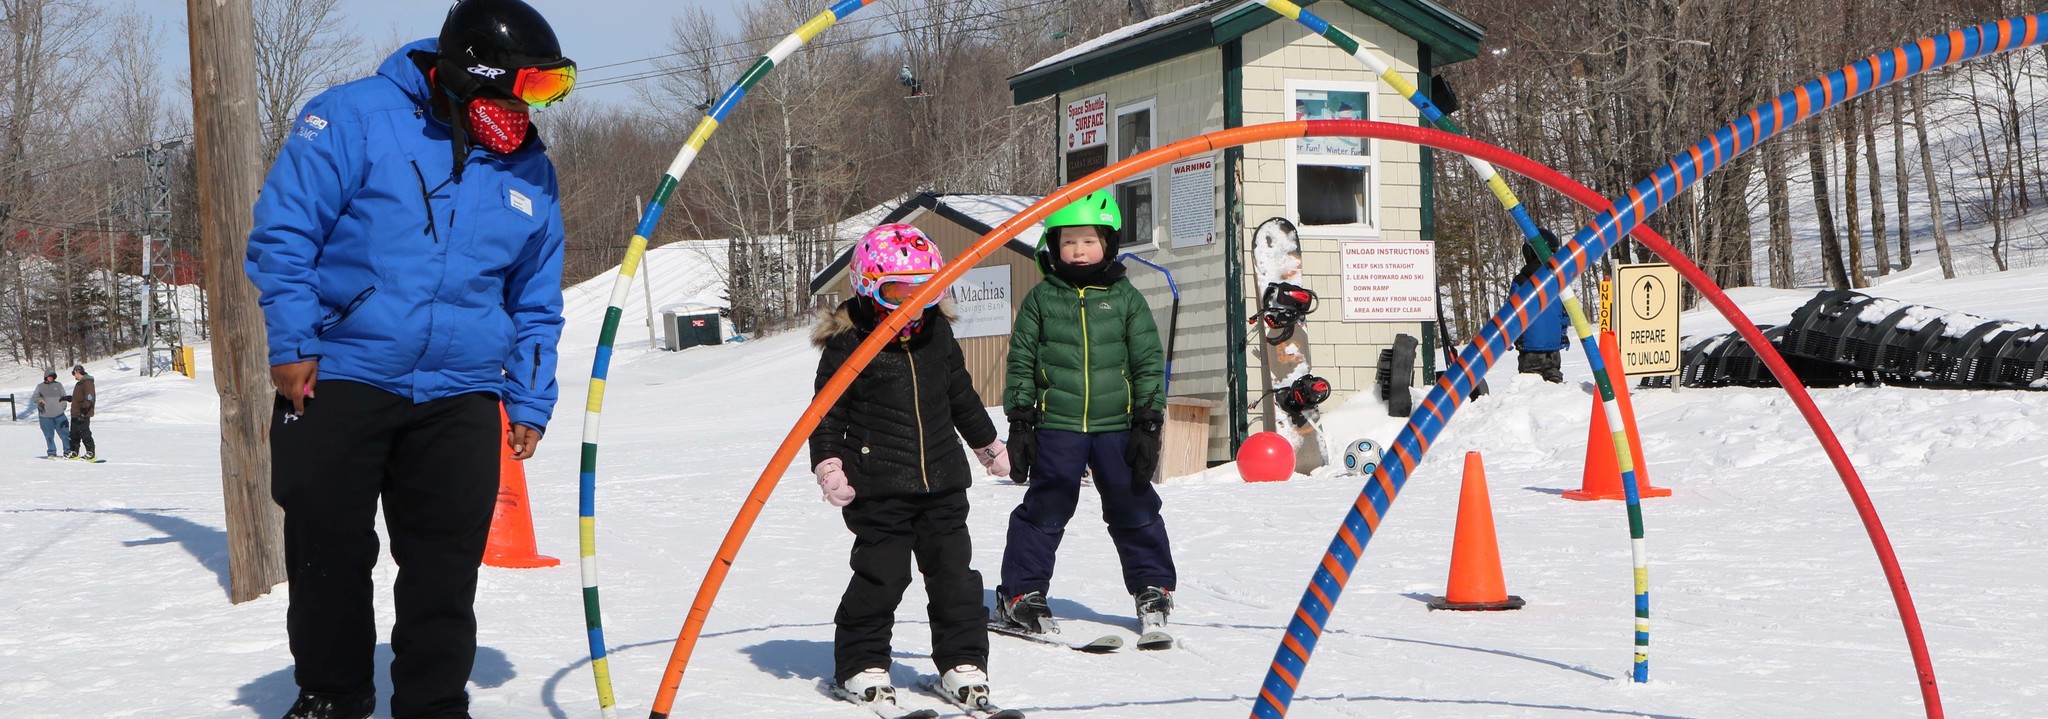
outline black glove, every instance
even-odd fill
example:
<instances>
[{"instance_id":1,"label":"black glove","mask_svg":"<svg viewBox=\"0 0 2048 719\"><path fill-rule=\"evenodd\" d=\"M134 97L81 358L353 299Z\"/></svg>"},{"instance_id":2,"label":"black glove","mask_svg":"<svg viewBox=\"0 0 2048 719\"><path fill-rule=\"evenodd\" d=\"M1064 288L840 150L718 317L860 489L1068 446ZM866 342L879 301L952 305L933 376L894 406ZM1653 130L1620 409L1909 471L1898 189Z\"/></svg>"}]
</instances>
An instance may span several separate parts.
<instances>
[{"instance_id":1,"label":"black glove","mask_svg":"<svg viewBox=\"0 0 2048 719\"><path fill-rule=\"evenodd\" d=\"M1132 431L1125 455L1125 459L1132 469L1133 481L1151 482L1159 467L1163 418L1159 411L1150 409L1139 409L1132 413Z\"/></svg>"},{"instance_id":2,"label":"black glove","mask_svg":"<svg viewBox=\"0 0 2048 719\"><path fill-rule=\"evenodd\" d=\"M1040 412L1034 407L1011 408L1006 415L1010 422L1009 436L1005 442L1011 470L1010 480L1019 484L1028 483L1033 462L1036 455L1036 425L1040 419Z\"/></svg>"}]
</instances>

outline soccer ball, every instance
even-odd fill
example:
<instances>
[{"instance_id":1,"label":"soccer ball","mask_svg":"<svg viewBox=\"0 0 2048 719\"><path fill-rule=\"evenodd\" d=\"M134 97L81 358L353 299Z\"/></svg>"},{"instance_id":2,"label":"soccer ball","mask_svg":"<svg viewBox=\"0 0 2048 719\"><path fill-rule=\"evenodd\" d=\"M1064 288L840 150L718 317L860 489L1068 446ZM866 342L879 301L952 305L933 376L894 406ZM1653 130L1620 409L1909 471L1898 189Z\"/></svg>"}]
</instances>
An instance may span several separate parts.
<instances>
[{"instance_id":1,"label":"soccer ball","mask_svg":"<svg viewBox=\"0 0 2048 719\"><path fill-rule=\"evenodd\" d=\"M1345 473L1352 475L1368 475L1375 471L1382 460L1383 450L1376 441L1369 439L1359 439L1350 443L1347 447L1344 459Z\"/></svg>"}]
</instances>

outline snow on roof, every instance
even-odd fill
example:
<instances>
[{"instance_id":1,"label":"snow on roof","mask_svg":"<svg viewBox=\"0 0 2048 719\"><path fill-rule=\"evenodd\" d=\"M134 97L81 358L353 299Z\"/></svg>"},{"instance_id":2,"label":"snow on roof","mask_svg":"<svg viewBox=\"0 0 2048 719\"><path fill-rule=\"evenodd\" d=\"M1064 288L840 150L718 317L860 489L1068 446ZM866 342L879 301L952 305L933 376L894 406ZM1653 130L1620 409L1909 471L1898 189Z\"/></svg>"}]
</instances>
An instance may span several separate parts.
<instances>
[{"instance_id":1,"label":"snow on roof","mask_svg":"<svg viewBox=\"0 0 2048 719\"><path fill-rule=\"evenodd\" d=\"M1000 225L1042 198L1038 196L1014 195L984 195L950 194L937 198L940 204L970 217L991 228Z\"/></svg>"},{"instance_id":2,"label":"snow on roof","mask_svg":"<svg viewBox=\"0 0 2048 719\"><path fill-rule=\"evenodd\" d=\"M1038 196L1016 195L959 195L942 195L937 198L938 205L962 214L991 229L1007 221L1043 197ZM1042 230L1042 225L1034 224L1019 232L1011 241L1035 245Z\"/></svg>"},{"instance_id":3,"label":"snow on roof","mask_svg":"<svg viewBox=\"0 0 2048 719\"><path fill-rule=\"evenodd\" d=\"M862 212L835 222L832 246L835 255L848 249L868 231L878 225L899 206L908 201L909 196L900 196L879 204Z\"/></svg>"},{"instance_id":4,"label":"snow on roof","mask_svg":"<svg viewBox=\"0 0 2048 719\"><path fill-rule=\"evenodd\" d=\"M1075 46L1053 56L1040 61L1018 74L1027 74L1140 35L1201 11L1231 2L1233 0L1209 0L1112 31L1101 36ZM1240 4L1253 4L1248 1Z\"/></svg>"}]
</instances>

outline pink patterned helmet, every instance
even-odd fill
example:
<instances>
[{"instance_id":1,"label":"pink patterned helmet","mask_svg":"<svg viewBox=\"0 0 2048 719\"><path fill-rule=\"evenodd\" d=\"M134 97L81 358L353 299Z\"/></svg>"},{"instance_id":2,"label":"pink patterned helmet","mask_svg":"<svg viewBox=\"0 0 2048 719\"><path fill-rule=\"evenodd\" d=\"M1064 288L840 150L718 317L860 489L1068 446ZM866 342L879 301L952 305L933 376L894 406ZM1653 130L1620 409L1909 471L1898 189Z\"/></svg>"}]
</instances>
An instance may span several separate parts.
<instances>
[{"instance_id":1,"label":"pink patterned helmet","mask_svg":"<svg viewBox=\"0 0 2048 719\"><path fill-rule=\"evenodd\" d=\"M937 245L917 228L909 224L893 223L879 226L865 233L854 249L850 267L854 292L858 295L868 297L887 309L895 309L945 264ZM940 298L935 298L926 307L938 304Z\"/></svg>"}]
</instances>

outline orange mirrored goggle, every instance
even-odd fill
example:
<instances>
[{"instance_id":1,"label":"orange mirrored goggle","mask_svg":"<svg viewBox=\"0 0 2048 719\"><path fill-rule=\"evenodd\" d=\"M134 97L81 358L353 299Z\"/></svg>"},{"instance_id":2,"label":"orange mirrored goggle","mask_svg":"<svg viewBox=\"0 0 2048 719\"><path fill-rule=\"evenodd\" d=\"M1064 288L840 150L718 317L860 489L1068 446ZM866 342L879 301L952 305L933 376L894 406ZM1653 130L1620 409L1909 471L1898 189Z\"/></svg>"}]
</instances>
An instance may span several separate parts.
<instances>
[{"instance_id":1,"label":"orange mirrored goggle","mask_svg":"<svg viewBox=\"0 0 2048 719\"><path fill-rule=\"evenodd\" d=\"M878 278L875 290L877 302L887 309L897 309L910 299L934 273L930 271L917 271L885 274ZM936 298L931 304L936 304Z\"/></svg>"},{"instance_id":2,"label":"orange mirrored goggle","mask_svg":"<svg viewBox=\"0 0 2048 719\"><path fill-rule=\"evenodd\" d=\"M533 108L544 108L565 98L574 86L576 77L575 65L565 59L560 67L529 67L518 70L513 86L513 94L516 99Z\"/></svg>"}]
</instances>

